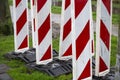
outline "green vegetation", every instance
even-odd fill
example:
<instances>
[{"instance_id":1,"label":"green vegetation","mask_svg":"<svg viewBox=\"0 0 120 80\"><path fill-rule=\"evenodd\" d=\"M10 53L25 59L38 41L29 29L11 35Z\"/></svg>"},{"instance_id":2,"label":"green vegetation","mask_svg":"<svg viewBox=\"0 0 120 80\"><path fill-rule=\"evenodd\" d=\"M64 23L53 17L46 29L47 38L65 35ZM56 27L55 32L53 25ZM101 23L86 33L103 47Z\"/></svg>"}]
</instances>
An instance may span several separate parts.
<instances>
[{"instance_id":1,"label":"green vegetation","mask_svg":"<svg viewBox=\"0 0 120 80\"><path fill-rule=\"evenodd\" d=\"M13 35L9 36L6 36L0 35L0 64L5 63L3 64L7 64L10 68L10 70L8 72L11 77L15 80L40 80L38 79L43 80L71 80L72 78L72 74L59 76L60 77L52 77L47 75L47 74L34 70L28 70L30 69L26 68L25 63L19 60L9 60L3 57L3 55L7 53L8 52L14 51L14 46ZM53 39L53 48L57 50L58 51L59 38L55 39ZM30 47L32 43L31 38L30 37Z\"/></svg>"},{"instance_id":2,"label":"green vegetation","mask_svg":"<svg viewBox=\"0 0 120 80\"><path fill-rule=\"evenodd\" d=\"M118 14L113 14L112 19L112 23L115 24L119 24L120 22L119 23L120 17L120 15Z\"/></svg>"},{"instance_id":3,"label":"green vegetation","mask_svg":"<svg viewBox=\"0 0 120 80\"><path fill-rule=\"evenodd\" d=\"M52 13L58 14L61 14L61 7L56 6L52 6L52 11L51 9Z\"/></svg>"},{"instance_id":4,"label":"green vegetation","mask_svg":"<svg viewBox=\"0 0 120 80\"><path fill-rule=\"evenodd\" d=\"M10 71L9 69L8 74L15 80L71 80L72 78L72 74L64 75L57 77L53 77L49 76L46 74L35 70L31 70L27 68L26 69L25 63L19 60L9 60L3 57L3 55L7 53L8 52L14 51L14 42L13 38L14 39L13 35L7 36L0 35L0 64L4 64L3 63L8 65L10 67ZM114 66L116 62L117 45L117 37L113 36L112 35L111 48L111 66ZM59 51L59 38L55 38L57 39L53 39L53 48L58 51ZM59 14L61 13L61 7L56 6L52 6L52 13ZM118 24L119 17L120 17L118 14L113 14L113 24ZM97 13L93 12L93 18L95 21L96 17L96 14ZM32 44L32 40L31 37L29 42L31 43L29 44L31 48ZM12 5L12 0L8 0L10 5ZM113 6L118 7L118 4L117 6L113 5ZM95 4L95 3L96 2L92 3Z\"/></svg>"},{"instance_id":5,"label":"green vegetation","mask_svg":"<svg viewBox=\"0 0 120 80\"><path fill-rule=\"evenodd\" d=\"M13 4L13 0L8 0L10 6L11 5Z\"/></svg>"},{"instance_id":6,"label":"green vegetation","mask_svg":"<svg viewBox=\"0 0 120 80\"><path fill-rule=\"evenodd\" d=\"M92 13L93 19L94 20L96 21L96 12L94 12Z\"/></svg>"},{"instance_id":7,"label":"green vegetation","mask_svg":"<svg viewBox=\"0 0 120 80\"><path fill-rule=\"evenodd\" d=\"M119 24L119 20L120 16L119 14L113 14L112 17L112 23L115 24ZM93 16L93 20L97 21L96 20L96 12L93 12L92 14Z\"/></svg>"},{"instance_id":8,"label":"green vegetation","mask_svg":"<svg viewBox=\"0 0 120 80\"><path fill-rule=\"evenodd\" d=\"M59 38L55 38L57 39L53 39L53 47L55 50L59 52Z\"/></svg>"},{"instance_id":9,"label":"green vegetation","mask_svg":"<svg viewBox=\"0 0 120 80\"><path fill-rule=\"evenodd\" d=\"M7 53L8 52L14 51L14 46L13 35L9 36L6 36L0 35L0 64L5 63L3 64L7 64L10 68L10 70L8 72L11 77L15 80L32 80L30 79L35 80L40 80L38 79L45 80L71 80L72 78L72 74L59 76L60 77L51 77L46 74L35 70L31 70L27 68L26 69L25 63L19 60L9 60L3 57L3 55ZM111 66L114 66L116 61L117 45L117 37L112 36L112 41L111 50L112 48L111 53ZM53 39L53 48L58 51L59 49L59 38L55 38L57 39ZM31 39L30 37L30 46L32 46Z\"/></svg>"},{"instance_id":10,"label":"green vegetation","mask_svg":"<svg viewBox=\"0 0 120 80\"><path fill-rule=\"evenodd\" d=\"M111 46L111 59L110 63L111 61L111 66L114 66L116 64L116 60L117 48L117 37L113 36L112 35Z\"/></svg>"}]
</instances>

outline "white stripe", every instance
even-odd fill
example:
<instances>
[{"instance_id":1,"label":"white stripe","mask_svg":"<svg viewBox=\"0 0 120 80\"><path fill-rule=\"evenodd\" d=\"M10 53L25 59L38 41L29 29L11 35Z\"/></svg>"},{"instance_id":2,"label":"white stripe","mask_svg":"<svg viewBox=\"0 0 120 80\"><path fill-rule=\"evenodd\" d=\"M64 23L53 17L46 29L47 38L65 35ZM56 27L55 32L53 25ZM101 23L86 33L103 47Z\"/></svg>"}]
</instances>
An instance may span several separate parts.
<instances>
[{"instance_id":1,"label":"white stripe","mask_svg":"<svg viewBox=\"0 0 120 80\"><path fill-rule=\"evenodd\" d=\"M26 12L27 11L27 0L26 1L26 2L22 2L25 0L22 0L18 5L16 9L16 3L15 5L16 1L17 0L14 0L13 3L14 9L13 7L14 11L14 36L15 40L14 38L15 46L15 51L18 52L24 52L27 48L28 50L29 43L29 39L27 40L28 42L28 46L27 47L23 49L23 48L18 50L18 49L25 38L27 35L29 38L28 31L28 23L26 22L23 26L23 27L19 33L20 34L16 35L16 30L17 28L16 23L17 21L23 13L23 12L26 8ZM26 13L26 14L27 14L28 13Z\"/></svg>"},{"instance_id":2,"label":"white stripe","mask_svg":"<svg viewBox=\"0 0 120 80\"><path fill-rule=\"evenodd\" d=\"M104 4L103 3L102 1L101 8L101 18L106 27L109 33L110 31L110 19L111 21L109 13L106 8Z\"/></svg>"},{"instance_id":3,"label":"white stripe","mask_svg":"<svg viewBox=\"0 0 120 80\"><path fill-rule=\"evenodd\" d=\"M71 34L71 32L65 39L62 43L61 46L61 57L63 55L72 43Z\"/></svg>"},{"instance_id":4,"label":"white stripe","mask_svg":"<svg viewBox=\"0 0 120 80\"><path fill-rule=\"evenodd\" d=\"M71 9L72 23L72 32L71 30L72 36L72 53L73 57L72 55L73 62L72 63L73 69L73 73L72 71L73 75L73 80L77 80L76 76L77 72L76 74L77 70L76 69L76 48L75 44L76 46L75 41L76 41L75 34L76 34L75 31L75 0L71 0Z\"/></svg>"},{"instance_id":5,"label":"white stripe","mask_svg":"<svg viewBox=\"0 0 120 80\"><path fill-rule=\"evenodd\" d=\"M16 21L20 18L22 14L27 7L26 3L27 5L26 0L24 1L25 0L21 0L21 1L17 7L15 8L16 10Z\"/></svg>"},{"instance_id":6,"label":"white stripe","mask_svg":"<svg viewBox=\"0 0 120 80\"><path fill-rule=\"evenodd\" d=\"M34 1L34 6L33 4L33 0L31 0L31 12L32 16L31 14L32 18L33 19L34 19L36 14L36 7L35 2L36 4L35 0Z\"/></svg>"},{"instance_id":7,"label":"white stripe","mask_svg":"<svg viewBox=\"0 0 120 80\"><path fill-rule=\"evenodd\" d=\"M91 41L90 39L87 43L86 47L84 49L76 62L76 67L75 65L76 69L76 73L73 74L76 74L77 79L78 79L84 70L84 69L86 66L88 62L91 58ZM91 16L90 11L90 7L89 0L86 5L82 11L76 19L75 22L76 20L75 25L75 32L76 32L75 36L76 34L75 38L77 39L78 37L85 27L86 23L87 25L88 20L91 20L90 17ZM90 72L91 74L91 71Z\"/></svg>"},{"instance_id":8,"label":"white stripe","mask_svg":"<svg viewBox=\"0 0 120 80\"><path fill-rule=\"evenodd\" d=\"M71 6L69 6L64 12L64 26L66 24L71 17Z\"/></svg>"},{"instance_id":9,"label":"white stripe","mask_svg":"<svg viewBox=\"0 0 120 80\"><path fill-rule=\"evenodd\" d=\"M59 45L60 43L59 48L59 58L60 60L63 54L62 49L63 34L64 24L64 17L65 9L64 11L65 7L65 0L62 1L62 6L61 19L60 32L60 41Z\"/></svg>"},{"instance_id":10,"label":"white stripe","mask_svg":"<svg viewBox=\"0 0 120 80\"><path fill-rule=\"evenodd\" d=\"M72 55L67 56L67 57L62 55L64 55L64 54L69 47L72 43L71 34L71 32L68 34L64 41L63 40L63 35L64 35L66 34L63 34L64 28L64 26L68 21L71 17L71 5L68 6L66 10L65 7L65 0L62 2L62 13L61 17L62 15L61 23L61 27L60 40L60 45L59 58L63 60L63 56L64 58L65 59L66 59ZM69 29L71 27L72 29L72 26L69 26ZM71 24L72 24L72 23L71 22Z\"/></svg>"},{"instance_id":11,"label":"white stripe","mask_svg":"<svg viewBox=\"0 0 120 80\"><path fill-rule=\"evenodd\" d=\"M76 20L75 25L76 29L75 27L76 37L77 38L83 30L85 26L90 18L90 14L89 3L87 2L86 6L84 8L77 18L76 18L75 22Z\"/></svg>"},{"instance_id":12,"label":"white stripe","mask_svg":"<svg viewBox=\"0 0 120 80\"><path fill-rule=\"evenodd\" d=\"M51 28L47 34L38 47L37 51L38 49L39 59L36 60L40 60L44 55L47 50L51 44L52 40L52 36L51 38L52 33Z\"/></svg>"},{"instance_id":13,"label":"white stripe","mask_svg":"<svg viewBox=\"0 0 120 80\"><path fill-rule=\"evenodd\" d=\"M90 19L91 21L90 16L90 10L88 9L90 9L88 4L90 3L87 3L83 10L79 15L75 21L75 16L73 16L73 15L75 11L74 12L75 7L74 9L74 4L72 4L73 9L72 20L73 24L72 25L72 33L73 41L72 39L73 46L72 44L73 49L72 53L73 51L73 80L77 80L81 74L85 67L88 62L89 59L91 59L91 46L90 48L91 44L91 40L89 40L86 46L80 56L76 62L76 45L75 47L76 43L76 40L77 38L83 30L85 26L86 25L88 20ZM88 77L90 78L86 78L85 80L89 80L87 79L91 80L92 77Z\"/></svg>"},{"instance_id":14,"label":"white stripe","mask_svg":"<svg viewBox=\"0 0 120 80\"><path fill-rule=\"evenodd\" d=\"M36 14L36 5L34 5L33 8L33 18L35 18Z\"/></svg>"},{"instance_id":15,"label":"white stripe","mask_svg":"<svg viewBox=\"0 0 120 80\"><path fill-rule=\"evenodd\" d=\"M34 30L34 26L35 25L36 28L36 23L34 24L34 20L36 15L36 5L34 4L33 6L33 0L31 0L31 16L32 28L32 42L34 49L36 46L36 37L35 39L36 34ZM34 1L34 3L36 3L35 0ZM35 19L35 21L36 21L36 20Z\"/></svg>"},{"instance_id":16,"label":"white stripe","mask_svg":"<svg viewBox=\"0 0 120 80\"><path fill-rule=\"evenodd\" d=\"M37 64L46 64L46 63L51 61L52 59L41 61L40 62L41 58L42 58L49 47L51 45L52 47L52 28L50 24L50 29L40 44L39 46L38 43L38 30L44 22L48 16L48 14L50 14L51 9L50 11L51 7L51 0L47 0L47 1L38 13L37 12L36 19L36 30L37 34L36 39L37 44L36 49L37 47L36 51L37 55L36 53ZM38 3L37 5L39 5ZM51 22L51 19L50 20Z\"/></svg>"},{"instance_id":17,"label":"white stripe","mask_svg":"<svg viewBox=\"0 0 120 80\"><path fill-rule=\"evenodd\" d=\"M96 58L95 63L97 65L99 65L100 60L99 59L100 55L99 57L100 47L100 41L99 43L100 39L100 24L101 12L100 14L101 10L101 0L97 0L97 16L96 21L97 19L96 24L96 55L95 60ZM98 76L99 76L99 66L95 66L95 75Z\"/></svg>"},{"instance_id":18,"label":"white stripe","mask_svg":"<svg viewBox=\"0 0 120 80\"><path fill-rule=\"evenodd\" d=\"M27 34L28 35L27 31L25 30L28 30L27 25L27 23L25 23L25 24L19 33L16 38L17 42L17 48L19 48L19 47L25 38Z\"/></svg>"},{"instance_id":19,"label":"white stripe","mask_svg":"<svg viewBox=\"0 0 120 80\"><path fill-rule=\"evenodd\" d=\"M101 50L100 55L101 57L107 66L107 67L111 66L109 65L110 61L110 58L109 60L110 53L107 48L105 44L104 44L102 40L100 40L100 42L101 46L100 44L101 49L100 52ZM101 66L101 65L100 64L100 66Z\"/></svg>"},{"instance_id":20,"label":"white stripe","mask_svg":"<svg viewBox=\"0 0 120 80\"><path fill-rule=\"evenodd\" d=\"M91 55L90 50L91 52L90 47L90 40L89 40L86 46L81 54L76 62L77 67L76 65L77 68L76 71L77 69L77 78L79 78L82 73L84 70L84 69L86 66L91 57Z\"/></svg>"},{"instance_id":21,"label":"white stripe","mask_svg":"<svg viewBox=\"0 0 120 80\"><path fill-rule=\"evenodd\" d=\"M93 29L94 31L93 24L92 11L92 9L91 0L89 0L90 8L90 32L91 44L91 53L93 57L95 53L94 52L94 33ZM93 48L93 53L92 50L92 46Z\"/></svg>"},{"instance_id":22,"label":"white stripe","mask_svg":"<svg viewBox=\"0 0 120 80\"><path fill-rule=\"evenodd\" d=\"M96 65L99 65L100 63L99 59L100 55L101 57L105 63L108 67L109 68L110 66L110 53L107 49L106 45L104 43L100 38L100 20L102 20L106 27L109 33L110 31L110 27L109 29L110 25L110 22L111 18L109 17L111 17L107 11L106 7L105 6L102 1L103 0L98 0L97 3L97 7L98 5L97 10L97 23L96 27L97 25L96 32L97 32L96 37L96 42L97 40L96 45L96 54L97 52L96 57ZM95 72L96 70L95 75L98 76L102 76L106 75L109 71L109 70L110 69L106 70L102 72L99 72L99 68L102 66L96 66L96 68Z\"/></svg>"},{"instance_id":23,"label":"white stripe","mask_svg":"<svg viewBox=\"0 0 120 80\"><path fill-rule=\"evenodd\" d=\"M50 4L50 2L52 1L48 0L47 1L44 5L42 9L41 7L41 9L37 15L37 22L38 26L36 27L40 28L42 24L43 24L47 17L50 12L51 7ZM38 3L38 5L39 5L39 4Z\"/></svg>"}]
</instances>

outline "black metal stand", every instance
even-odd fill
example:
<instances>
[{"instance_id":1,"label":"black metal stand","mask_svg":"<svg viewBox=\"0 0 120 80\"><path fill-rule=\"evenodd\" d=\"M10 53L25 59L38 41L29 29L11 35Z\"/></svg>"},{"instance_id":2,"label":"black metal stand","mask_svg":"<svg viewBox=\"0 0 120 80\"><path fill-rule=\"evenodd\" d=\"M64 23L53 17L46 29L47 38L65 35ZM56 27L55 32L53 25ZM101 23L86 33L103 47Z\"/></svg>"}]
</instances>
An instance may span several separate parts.
<instances>
[{"instance_id":1,"label":"black metal stand","mask_svg":"<svg viewBox=\"0 0 120 80\"><path fill-rule=\"evenodd\" d=\"M65 60L67 61L56 59L58 58L54 58L53 61L45 65L38 65L34 62L36 62L36 50L33 48L32 48L28 50L23 53L21 53L11 52L4 55L7 59L17 59L21 60L26 63L26 66L31 69L35 69L46 73L51 76L58 76L63 74L67 74L72 72L72 60ZM57 57L58 55L57 51L53 50L53 57Z\"/></svg>"},{"instance_id":2,"label":"black metal stand","mask_svg":"<svg viewBox=\"0 0 120 80\"><path fill-rule=\"evenodd\" d=\"M8 59L19 59L26 63L26 65L29 69L33 69L46 73L51 76L55 76L55 77L63 74L67 74L72 73L72 59L66 60L60 60L56 58L55 57L59 56L58 55L57 51L53 50L53 54L54 58L52 62L49 63L45 65L38 65L34 62L36 62L36 50L33 48L32 48L28 50L23 53L19 53L11 52L6 54L5 57ZM114 80L115 78L115 67L112 67L110 71L110 73L105 76L101 77L98 77L94 75L95 69L94 71L95 67L95 61L94 57L92 62L93 74L93 80ZM119 66L120 68L120 65ZM119 74L120 76L120 73Z\"/></svg>"},{"instance_id":3,"label":"black metal stand","mask_svg":"<svg viewBox=\"0 0 120 80\"><path fill-rule=\"evenodd\" d=\"M51 76L58 76L63 74L67 74L72 72L72 67L71 60L65 61L63 61L58 59L54 59L53 61L45 65L37 65L34 63L27 64L28 69L29 68L38 70L46 73Z\"/></svg>"}]
</instances>

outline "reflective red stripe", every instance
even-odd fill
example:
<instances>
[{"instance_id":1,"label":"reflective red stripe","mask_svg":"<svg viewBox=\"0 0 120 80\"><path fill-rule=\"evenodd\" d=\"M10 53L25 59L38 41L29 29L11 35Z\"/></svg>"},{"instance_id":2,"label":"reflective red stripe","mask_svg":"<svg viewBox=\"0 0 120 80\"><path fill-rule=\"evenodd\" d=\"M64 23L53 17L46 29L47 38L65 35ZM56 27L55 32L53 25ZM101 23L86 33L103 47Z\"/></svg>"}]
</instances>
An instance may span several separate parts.
<instances>
[{"instance_id":1,"label":"reflective red stripe","mask_svg":"<svg viewBox=\"0 0 120 80\"><path fill-rule=\"evenodd\" d=\"M77 17L81 12L84 8L88 0L75 0L75 18L77 18Z\"/></svg>"},{"instance_id":2,"label":"reflective red stripe","mask_svg":"<svg viewBox=\"0 0 120 80\"><path fill-rule=\"evenodd\" d=\"M42 58L39 60L41 61L49 59L51 59L51 44L49 47Z\"/></svg>"},{"instance_id":3,"label":"reflective red stripe","mask_svg":"<svg viewBox=\"0 0 120 80\"><path fill-rule=\"evenodd\" d=\"M65 0L65 8L66 10L69 5L70 5L71 1L69 0Z\"/></svg>"},{"instance_id":4,"label":"reflective red stripe","mask_svg":"<svg viewBox=\"0 0 120 80\"><path fill-rule=\"evenodd\" d=\"M48 0L37 0L37 5L38 3L37 7L38 5L37 9L37 12L39 12L44 5L47 1Z\"/></svg>"},{"instance_id":5,"label":"reflective red stripe","mask_svg":"<svg viewBox=\"0 0 120 80\"><path fill-rule=\"evenodd\" d=\"M99 57L100 61L99 67L100 65L99 69L99 72L102 72L108 69L107 65L105 63L101 57L100 58Z\"/></svg>"},{"instance_id":6,"label":"reflective red stripe","mask_svg":"<svg viewBox=\"0 0 120 80\"><path fill-rule=\"evenodd\" d=\"M16 6L15 4L16 8L18 5L21 1L22 0L16 0L15 3L16 1Z\"/></svg>"},{"instance_id":7,"label":"reflective red stripe","mask_svg":"<svg viewBox=\"0 0 120 80\"><path fill-rule=\"evenodd\" d=\"M77 80L81 80L89 77L91 76L90 72L91 74L90 70L91 72L90 68L91 70L90 66L90 62L91 64L90 60L89 60L84 70L80 76Z\"/></svg>"},{"instance_id":8,"label":"reflective red stripe","mask_svg":"<svg viewBox=\"0 0 120 80\"><path fill-rule=\"evenodd\" d=\"M24 26L27 20L27 10L25 9L24 11L18 20L17 19L16 26L17 26L16 29L17 29L16 32L17 36L21 30Z\"/></svg>"},{"instance_id":9,"label":"reflective red stripe","mask_svg":"<svg viewBox=\"0 0 120 80\"><path fill-rule=\"evenodd\" d=\"M38 46L40 44L50 29L50 13L44 22L40 27L38 30Z\"/></svg>"},{"instance_id":10,"label":"reflective red stripe","mask_svg":"<svg viewBox=\"0 0 120 80\"><path fill-rule=\"evenodd\" d=\"M111 9L110 11L111 7L111 0L102 0L102 1L104 4L109 14L111 15Z\"/></svg>"},{"instance_id":11,"label":"reflective red stripe","mask_svg":"<svg viewBox=\"0 0 120 80\"><path fill-rule=\"evenodd\" d=\"M67 23L64 25L63 36L63 40L66 38L71 31L71 19L69 19Z\"/></svg>"},{"instance_id":12,"label":"reflective red stripe","mask_svg":"<svg viewBox=\"0 0 120 80\"><path fill-rule=\"evenodd\" d=\"M76 61L78 59L84 49L90 38L90 22L88 21L84 29L77 39L76 42Z\"/></svg>"},{"instance_id":13,"label":"reflective red stripe","mask_svg":"<svg viewBox=\"0 0 120 80\"><path fill-rule=\"evenodd\" d=\"M72 44L71 44L64 54L63 56L67 56L72 55Z\"/></svg>"},{"instance_id":14,"label":"reflective red stripe","mask_svg":"<svg viewBox=\"0 0 120 80\"><path fill-rule=\"evenodd\" d=\"M32 0L33 5L32 3L33 6L35 4L35 0Z\"/></svg>"},{"instance_id":15,"label":"reflective red stripe","mask_svg":"<svg viewBox=\"0 0 120 80\"><path fill-rule=\"evenodd\" d=\"M109 51L110 43L110 35L105 25L101 19L101 23L99 24L101 24L100 31L100 36L102 40L106 46Z\"/></svg>"},{"instance_id":16,"label":"reflective red stripe","mask_svg":"<svg viewBox=\"0 0 120 80\"><path fill-rule=\"evenodd\" d=\"M18 49L22 49L28 47L28 36L26 36L22 42Z\"/></svg>"}]
</instances>

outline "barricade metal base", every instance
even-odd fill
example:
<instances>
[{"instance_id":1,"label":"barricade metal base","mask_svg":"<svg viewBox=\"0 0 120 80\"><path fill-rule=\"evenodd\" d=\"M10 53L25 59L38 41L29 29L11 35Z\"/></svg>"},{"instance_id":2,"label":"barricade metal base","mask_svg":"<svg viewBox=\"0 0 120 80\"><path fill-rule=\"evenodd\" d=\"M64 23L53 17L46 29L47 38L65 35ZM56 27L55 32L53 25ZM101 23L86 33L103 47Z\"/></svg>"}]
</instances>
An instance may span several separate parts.
<instances>
[{"instance_id":1,"label":"barricade metal base","mask_svg":"<svg viewBox=\"0 0 120 80\"><path fill-rule=\"evenodd\" d=\"M4 57L10 60L13 59L18 59L19 57L22 53L20 52L10 52L6 54L5 53Z\"/></svg>"},{"instance_id":2,"label":"barricade metal base","mask_svg":"<svg viewBox=\"0 0 120 80\"><path fill-rule=\"evenodd\" d=\"M57 57L58 56L58 52L57 51L53 49L53 57Z\"/></svg>"},{"instance_id":3,"label":"barricade metal base","mask_svg":"<svg viewBox=\"0 0 120 80\"><path fill-rule=\"evenodd\" d=\"M59 76L59 75L72 73L72 59L68 60L60 60L54 57L57 57L58 55L57 51L53 50L53 54L54 58L53 61L45 65L37 65L36 62L36 50L33 48L32 48L28 50L23 53L21 53L11 52L4 55L7 59L12 59L10 60L15 59L19 59L25 62L27 67L30 69L33 69L41 71L46 73L51 76ZM92 62L93 74L93 80L114 80L115 78L115 68L113 67L111 68L110 73L105 76L101 77L99 77L95 76L95 69L94 71L95 67L95 61L94 57Z\"/></svg>"},{"instance_id":4,"label":"barricade metal base","mask_svg":"<svg viewBox=\"0 0 120 80\"><path fill-rule=\"evenodd\" d=\"M27 63L31 63L36 61L36 50L33 48L30 49L26 51L22 54L20 55L22 56L19 56L21 60L22 60Z\"/></svg>"},{"instance_id":5,"label":"barricade metal base","mask_svg":"<svg viewBox=\"0 0 120 80\"><path fill-rule=\"evenodd\" d=\"M36 52L35 48L32 48L28 50L23 53L14 52L10 52L4 55L7 59L19 59L25 62L25 63L29 63L36 62ZM58 54L54 49L53 51L53 55L54 57L58 56Z\"/></svg>"},{"instance_id":6,"label":"barricade metal base","mask_svg":"<svg viewBox=\"0 0 120 80\"><path fill-rule=\"evenodd\" d=\"M54 60L46 65L37 65L34 63L27 64L27 67L31 69L35 69L46 73L51 76L58 76L64 74L68 74L72 72L72 61L71 63L72 60L65 61L57 59L54 59Z\"/></svg>"},{"instance_id":7,"label":"barricade metal base","mask_svg":"<svg viewBox=\"0 0 120 80\"><path fill-rule=\"evenodd\" d=\"M115 67L111 67L110 71L106 76L98 77L94 75L93 76L93 80L115 80Z\"/></svg>"}]
</instances>

